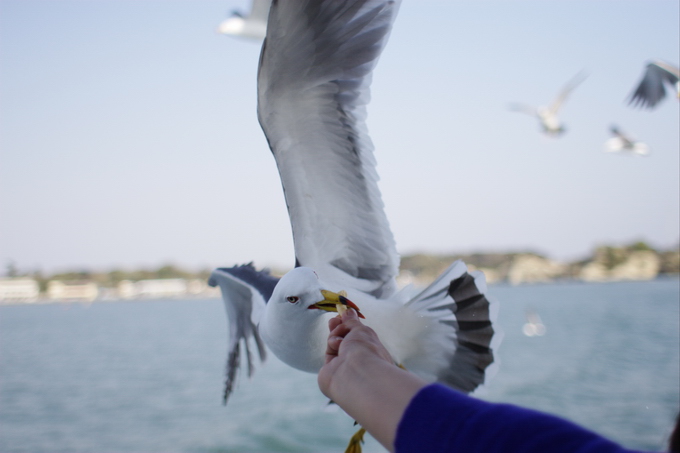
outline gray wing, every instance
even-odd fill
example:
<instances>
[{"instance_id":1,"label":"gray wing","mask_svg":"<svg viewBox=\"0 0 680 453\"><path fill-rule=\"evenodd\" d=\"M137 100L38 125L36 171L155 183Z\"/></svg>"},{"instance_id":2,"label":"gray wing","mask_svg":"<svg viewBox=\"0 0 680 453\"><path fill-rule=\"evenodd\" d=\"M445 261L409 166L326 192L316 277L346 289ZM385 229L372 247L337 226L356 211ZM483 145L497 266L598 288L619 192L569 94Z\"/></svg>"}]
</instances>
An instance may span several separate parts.
<instances>
[{"instance_id":1,"label":"gray wing","mask_svg":"<svg viewBox=\"0 0 680 453\"><path fill-rule=\"evenodd\" d=\"M666 63L659 61L651 62L647 65L643 78L629 98L628 103L636 107L651 108L655 107L666 95L666 91L664 86L664 82L674 85L678 84L679 72L678 68L672 66Z\"/></svg>"},{"instance_id":2,"label":"gray wing","mask_svg":"<svg viewBox=\"0 0 680 453\"><path fill-rule=\"evenodd\" d=\"M270 12L267 36L263 45L258 76L258 117L278 165L292 226L297 264L313 268L321 279L383 297L394 291L399 260L378 187L373 149L365 123L371 73L386 42L400 1L374 0L352 0L278 1L274 0Z\"/></svg>"},{"instance_id":3,"label":"gray wing","mask_svg":"<svg viewBox=\"0 0 680 453\"><path fill-rule=\"evenodd\" d=\"M266 350L257 330L257 325L265 307L265 303L269 298L278 279L270 275L268 271L258 271L249 264L230 268L221 268L214 270L208 282L212 286L219 286L226 309L228 322L228 332L229 336L225 386L223 400L225 405L233 387L240 364L242 346L245 351L249 376L253 374L254 368L250 347L254 343L262 362L266 357Z\"/></svg>"},{"instance_id":4,"label":"gray wing","mask_svg":"<svg viewBox=\"0 0 680 453\"><path fill-rule=\"evenodd\" d=\"M523 113L533 116L537 116L537 108L529 105L518 103L512 103L508 105L508 110Z\"/></svg>"},{"instance_id":5,"label":"gray wing","mask_svg":"<svg viewBox=\"0 0 680 453\"><path fill-rule=\"evenodd\" d=\"M634 141L624 133L617 127L617 126L613 125L610 127L610 131L615 138L618 139L624 148L629 148L634 145Z\"/></svg>"},{"instance_id":6,"label":"gray wing","mask_svg":"<svg viewBox=\"0 0 680 453\"><path fill-rule=\"evenodd\" d=\"M248 18L255 20L267 23L267 20L271 3L271 0L253 0L251 10Z\"/></svg>"},{"instance_id":7,"label":"gray wing","mask_svg":"<svg viewBox=\"0 0 680 453\"><path fill-rule=\"evenodd\" d=\"M581 71L572 78L563 88L560 92L557 97L550 106L549 109L555 115L559 109L571 92L587 78L587 74Z\"/></svg>"}]
</instances>

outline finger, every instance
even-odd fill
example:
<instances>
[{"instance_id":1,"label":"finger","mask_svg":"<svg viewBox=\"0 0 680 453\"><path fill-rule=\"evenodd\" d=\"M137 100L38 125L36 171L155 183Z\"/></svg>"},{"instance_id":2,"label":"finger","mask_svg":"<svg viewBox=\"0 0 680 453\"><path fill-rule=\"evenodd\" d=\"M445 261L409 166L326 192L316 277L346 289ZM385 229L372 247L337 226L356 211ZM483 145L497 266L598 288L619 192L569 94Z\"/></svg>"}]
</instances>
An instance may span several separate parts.
<instances>
[{"instance_id":1,"label":"finger","mask_svg":"<svg viewBox=\"0 0 680 453\"><path fill-rule=\"evenodd\" d=\"M347 319L353 318L357 318L358 320L358 316L355 310L353 309L349 309L345 311L345 313L341 316L343 320L343 321Z\"/></svg>"},{"instance_id":2,"label":"finger","mask_svg":"<svg viewBox=\"0 0 680 453\"><path fill-rule=\"evenodd\" d=\"M350 326L349 326L344 323L340 323L333 328L330 333L330 336L334 336L343 337L347 335L350 331L351 330Z\"/></svg>"},{"instance_id":3,"label":"finger","mask_svg":"<svg viewBox=\"0 0 680 453\"><path fill-rule=\"evenodd\" d=\"M327 349L327 353L337 355L340 348L340 345L343 339L342 337L334 336L330 336L328 342Z\"/></svg>"},{"instance_id":4,"label":"finger","mask_svg":"<svg viewBox=\"0 0 680 453\"><path fill-rule=\"evenodd\" d=\"M360 320L356 312L352 309L348 309L341 317L342 323L347 325L350 329L364 324Z\"/></svg>"},{"instance_id":5,"label":"finger","mask_svg":"<svg viewBox=\"0 0 680 453\"><path fill-rule=\"evenodd\" d=\"M327 342L327 347L325 355L325 362L326 364L338 356L340 344L343 338L335 336L330 336Z\"/></svg>"},{"instance_id":6,"label":"finger","mask_svg":"<svg viewBox=\"0 0 680 453\"><path fill-rule=\"evenodd\" d=\"M345 337L352 329L363 327L364 325L359 319L356 313L352 310L348 310L340 317L336 317L329 320L329 327L331 330L330 335Z\"/></svg>"},{"instance_id":7,"label":"finger","mask_svg":"<svg viewBox=\"0 0 680 453\"><path fill-rule=\"evenodd\" d=\"M339 325L342 323L342 320L339 315L330 319L328 325L329 323L329 330L332 331Z\"/></svg>"}]
</instances>

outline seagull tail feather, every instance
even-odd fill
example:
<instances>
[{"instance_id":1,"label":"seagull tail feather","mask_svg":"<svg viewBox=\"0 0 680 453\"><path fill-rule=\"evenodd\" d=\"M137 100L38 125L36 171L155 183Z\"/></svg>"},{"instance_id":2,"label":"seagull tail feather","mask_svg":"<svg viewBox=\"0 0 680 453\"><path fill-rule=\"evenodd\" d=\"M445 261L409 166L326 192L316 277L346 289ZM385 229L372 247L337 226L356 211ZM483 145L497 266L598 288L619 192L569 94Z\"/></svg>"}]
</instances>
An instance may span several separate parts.
<instances>
[{"instance_id":1,"label":"seagull tail feather","mask_svg":"<svg viewBox=\"0 0 680 453\"><path fill-rule=\"evenodd\" d=\"M494 350L500 340L500 335L494 325L496 304L485 296L486 286L484 275L480 271L468 272L467 267L462 261L458 260L451 265L427 288L408 303L415 311L428 313L436 318L439 323L452 327L455 333L450 350L447 355L447 363L436 374L437 380L454 388L467 393L471 392L484 382L488 376L494 359Z\"/></svg>"}]
</instances>

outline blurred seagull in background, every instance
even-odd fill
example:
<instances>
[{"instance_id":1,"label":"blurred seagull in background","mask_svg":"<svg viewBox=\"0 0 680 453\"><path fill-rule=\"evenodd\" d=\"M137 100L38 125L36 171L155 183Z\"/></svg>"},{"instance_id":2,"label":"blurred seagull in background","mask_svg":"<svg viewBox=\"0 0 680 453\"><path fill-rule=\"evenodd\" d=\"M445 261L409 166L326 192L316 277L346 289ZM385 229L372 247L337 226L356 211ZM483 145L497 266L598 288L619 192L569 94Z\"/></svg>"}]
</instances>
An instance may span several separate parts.
<instances>
[{"instance_id":1,"label":"blurred seagull in background","mask_svg":"<svg viewBox=\"0 0 680 453\"><path fill-rule=\"evenodd\" d=\"M546 332L546 328L537 312L533 309L529 309L526 313L526 317L527 321L522 327L522 331L525 335L530 337L539 336L543 336Z\"/></svg>"},{"instance_id":2,"label":"blurred seagull in background","mask_svg":"<svg viewBox=\"0 0 680 453\"><path fill-rule=\"evenodd\" d=\"M231 16L219 24L218 29L219 33L235 36L240 36L256 40L262 40L266 34L267 21L271 0L253 0L249 16L244 16L240 11L233 11Z\"/></svg>"},{"instance_id":3,"label":"blurred seagull in background","mask_svg":"<svg viewBox=\"0 0 680 453\"><path fill-rule=\"evenodd\" d=\"M438 381L464 392L470 392L483 383L494 359L493 350L499 340L492 324L494 307L485 296L485 279L481 272L469 272L463 262L456 261L422 292L410 287L397 290L399 258L380 194L372 144L365 123L371 74L386 43L401 1L397 0L299 0L273 2L260 58L258 77L258 118L278 166L292 227L296 267L279 279L251 264L214 270L208 283L221 288L229 323L229 340L224 401L232 390L244 348L249 374L253 373L253 345L263 361L267 348L286 364L303 371L317 373L324 363L329 318L347 309L354 309L375 330L397 364L430 381ZM363 429L353 436L347 451L360 451Z\"/></svg>"},{"instance_id":4,"label":"blurred seagull in background","mask_svg":"<svg viewBox=\"0 0 680 453\"><path fill-rule=\"evenodd\" d=\"M666 95L665 82L672 86L676 92L676 97L680 100L680 69L665 62L657 60L648 63L643 77L633 93L630 95L628 103L638 107L653 109Z\"/></svg>"},{"instance_id":5,"label":"blurred seagull in background","mask_svg":"<svg viewBox=\"0 0 680 453\"><path fill-rule=\"evenodd\" d=\"M587 76L584 72L580 72L566 84L557 97L549 107L535 107L518 103L514 103L509 106L510 110L524 113L538 118L543 132L550 136L555 137L559 136L564 133L566 129L557 116L558 111L568 96L578 85L584 81Z\"/></svg>"},{"instance_id":6,"label":"blurred seagull in background","mask_svg":"<svg viewBox=\"0 0 680 453\"><path fill-rule=\"evenodd\" d=\"M605 142L605 152L622 153L644 156L648 155L650 152L649 146L645 143L637 141L620 131L618 127L612 124L610 131L613 136Z\"/></svg>"}]
</instances>

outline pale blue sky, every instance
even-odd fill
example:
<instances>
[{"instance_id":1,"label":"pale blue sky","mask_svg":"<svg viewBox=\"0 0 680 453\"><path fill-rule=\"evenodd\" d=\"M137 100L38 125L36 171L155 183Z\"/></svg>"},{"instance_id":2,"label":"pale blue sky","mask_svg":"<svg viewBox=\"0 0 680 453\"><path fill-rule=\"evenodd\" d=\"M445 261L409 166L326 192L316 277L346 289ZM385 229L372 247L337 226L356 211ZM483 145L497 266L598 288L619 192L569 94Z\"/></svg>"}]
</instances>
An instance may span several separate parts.
<instances>
[{"instance_id":1,"label":"pale blue sky","mask_svg":"<svg viewBox=\"0 0 680 453\"><path fill-rule=\"evenodd\" d=\"M598 244L644 239L661 248L677 245L679 234L679 102L671 96L652 112L630 109L624 101L641 76L646 60L658 58L679 64L678 2L657 0L623 1L500 1L404 0L391 39L375 72L368 124L375 146L386 209L401 253L503 251L529 248L559 259L580 258ZM21 269L58 269L154 266L169 262L193 268L231 265L252 260L259 265L289 266L294 262L290 229L275 164L255 117L255 79L259 44L216 34L215 27L234 8L248 9L248 1L63 1L1 0L0 13L0 261L14 260ZM561 115L569 131L559 139L543 137L534 118L506 110L509 102L548 104L571 76L584 69L591 75L566 102ZM652 154L645 158L605 154L602 146L613 123L651 145Z\"/></svg>"}]
</instances>

